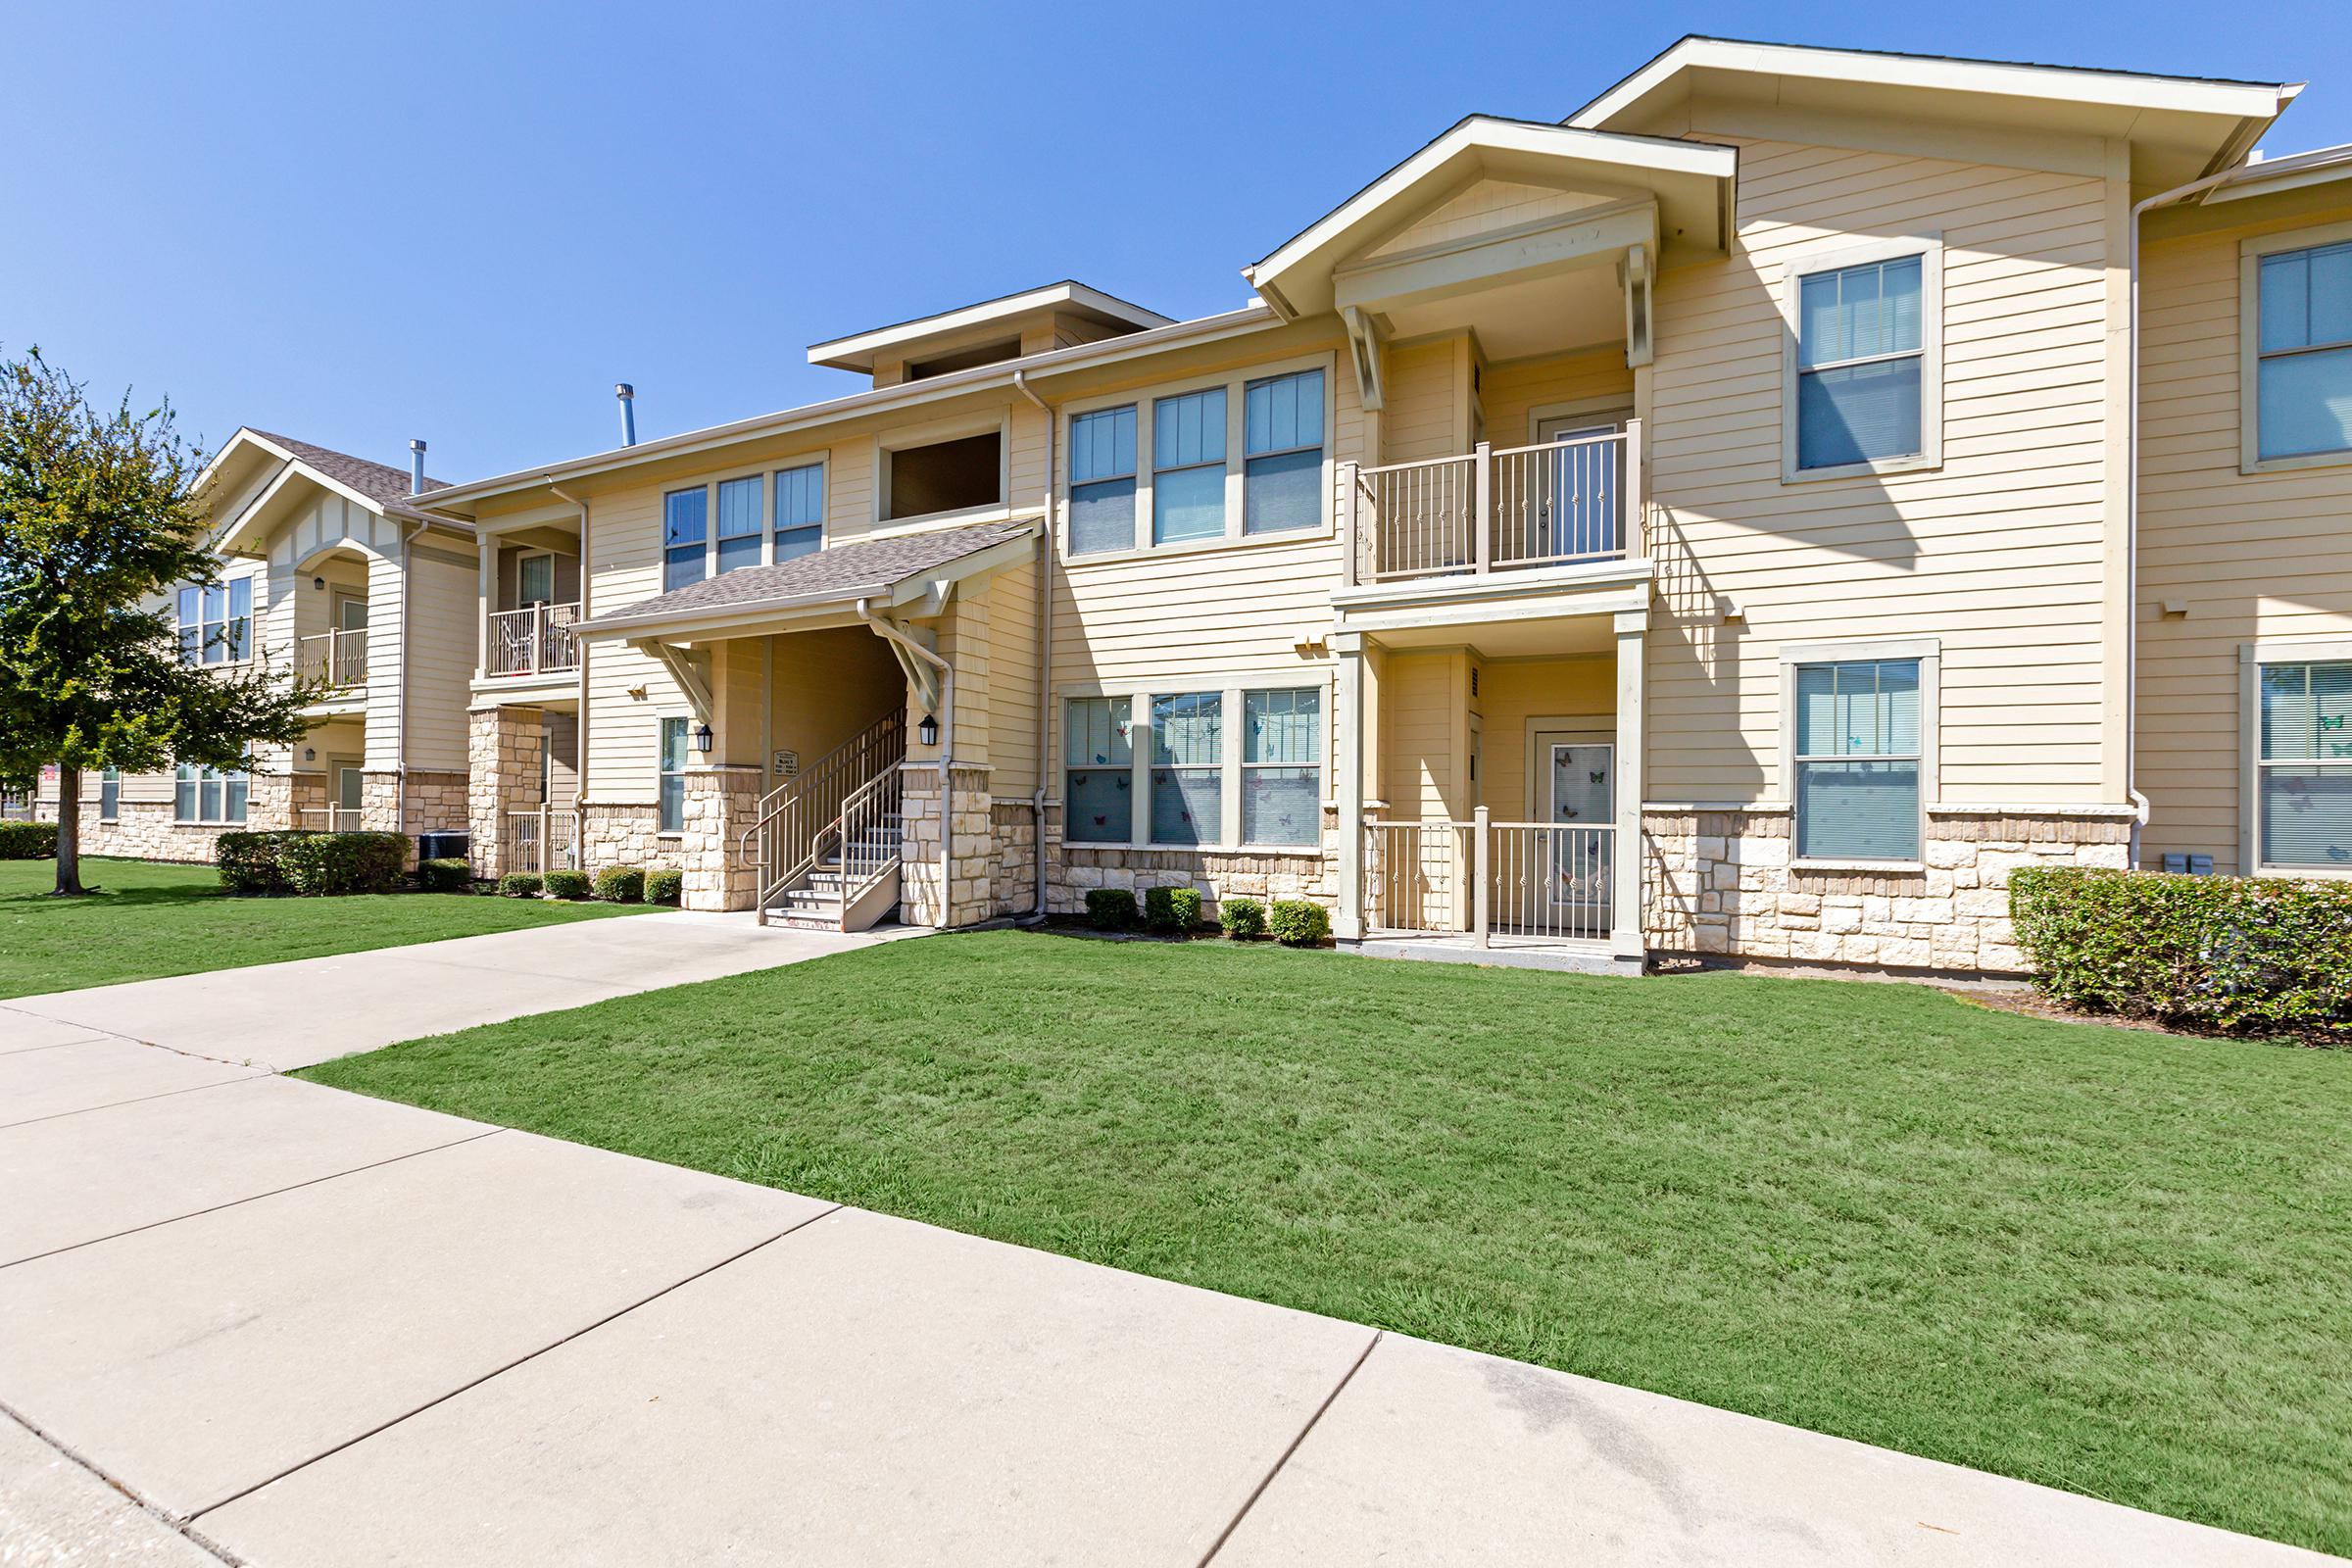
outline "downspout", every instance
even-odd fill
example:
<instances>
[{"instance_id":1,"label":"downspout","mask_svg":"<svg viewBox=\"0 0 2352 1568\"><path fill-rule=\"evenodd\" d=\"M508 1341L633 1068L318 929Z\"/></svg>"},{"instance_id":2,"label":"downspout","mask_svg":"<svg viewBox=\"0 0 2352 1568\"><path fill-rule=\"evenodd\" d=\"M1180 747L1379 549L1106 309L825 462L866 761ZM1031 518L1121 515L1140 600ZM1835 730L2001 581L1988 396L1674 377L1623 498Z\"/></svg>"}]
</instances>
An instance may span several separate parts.
<instances>
[{"instance_id":1,"label":"downspout","mask_svg":"<svg viewBox=\"0 0 2352 1568\"><path fill-rule=\"evenodd\" d=\"M2132 206L2127 225L2127 266L2130 293L2128 408L2126 425L2125 519L2127 542L2125 759L2127 795L2134 809L2128 850L2128 869L2136 869L2140 862L2141 835L2151 816L2152 805L2135 784L2136 757L2138 616L2137 555L2141 405L2141 218L2149 211L2175 203L2231 180L2244 166L2237 166L2146 198Z\"/></svg>"},{"instance_id":2,"label":"downspout","mask_svg":"<svg viewBox=\"0 0 2352 1568\"><path fill-rule=\"evenodd\" d=\"M575 779L571 806L575 819L573 842L576 851L583 845L587 772L586 765L590 718L588 672L590 642L574 633L574 648L577 681L575 727ZM578 509L580 551L579 579L580 609L578 619L584 621L590 616L590 507L586 501L572 497L551 482L550 493Z\"/></svg>"},{"instance_id":3,"label":"downspout","mask_svg":"<svg viewBox=\"0 0 2352 1568\"><path fill-rule=\"evenodd\" d=\"M1040 631L1037 679L1036 787L1032 799L1035 874L1033 920L1044 921L1048 911L1048 881L1045 803L1048 795L1050 727L1052 701L1050 681L1053 656L1054 564L1055 557L1056 520L1054 492L1056 425L1054 409L1029 386L1026 369L1014 370L1012 386L1046 415L1047 425L1044 478L1044 524L1040 539Z\"/></svg>"},{"instance_id":4,"label":"downspout","mask_svg":"<svg viewBox=\"0 0 2352 1568\"><path fill-rule=\"evenodd\" d=\"M411 678L411 627L415 590L412 556L413 540L430 524L420 519L414 522L400 540L401 588L403 604L401 620L402 665L398 720L395 727L396 830L405 836L407 831L405 743L412 705Z\"/></svg>"},{"instance_id":5,"label":"downspout","mask_svg":"<svg viewBox=\"0 0 2352 1568\"><path fill-rule=\"evenodd\" d=\"M941 876L939 929L949 930L953 876L952 760L956 725L954 672L951 662L915 640L895 622L872 612L871 599L861 597L856 602L855 612L871 630L904 652L902 657L915 658L935 667L941 674L941 700L942 717L939 765L941 787Z\"/></svg>"}]
</instances>

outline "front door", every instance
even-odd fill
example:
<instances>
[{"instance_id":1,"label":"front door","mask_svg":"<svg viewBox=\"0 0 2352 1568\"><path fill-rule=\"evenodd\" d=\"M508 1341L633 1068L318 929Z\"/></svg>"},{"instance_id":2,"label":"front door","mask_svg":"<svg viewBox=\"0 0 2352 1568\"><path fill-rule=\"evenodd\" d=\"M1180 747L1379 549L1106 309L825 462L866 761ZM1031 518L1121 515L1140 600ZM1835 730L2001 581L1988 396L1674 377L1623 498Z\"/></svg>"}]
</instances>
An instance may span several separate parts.
<instances>
[{"instance_id":1,"label":"front door","mask_svg":"<svg viewBox=\"0 0 2352 1568\"><path fill-rule=\"evenodd\" d=\"M338 831L356 830L360 821L364 785L364 773L361 764L337 763L333 765L335 791L331 826Z\"/></svg>"},{"instance_id":2,"label":"front door","mask_svg":"<svg viewBox=\"0 0 2352 1568\"><path fill-rule=\"evenodd\" d=\"M1574 935L1606 936L1609 927L1611 863L1615 815L1614 741L1569 731L1548 731L1536 734L1538 819L1547 825L1545 850L1540 858L1547 875L1544 887L1533 891L1531 915L1538 924Z\"/></svg>"}]
</instances>

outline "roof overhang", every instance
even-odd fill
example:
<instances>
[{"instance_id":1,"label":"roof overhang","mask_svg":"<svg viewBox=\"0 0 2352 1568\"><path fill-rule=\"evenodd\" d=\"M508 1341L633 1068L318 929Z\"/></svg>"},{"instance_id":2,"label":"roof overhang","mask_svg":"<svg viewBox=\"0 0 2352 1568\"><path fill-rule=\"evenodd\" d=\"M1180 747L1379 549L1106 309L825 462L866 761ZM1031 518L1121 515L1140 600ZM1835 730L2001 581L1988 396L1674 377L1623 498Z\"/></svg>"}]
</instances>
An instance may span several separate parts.
<instances>
[{"instance_id":1,"label":"roof overhang","mask_svg":"<svg viewBox=\"0 0 2352 1568\"><path fill-rule=\"evenodd\" d=\"M1729 241L1738 153L1730 147L1476 116L1463 120L1244 272L1262 297L1290 318L1323 314L1344 304L1334 276L1348 262L1407 225L1417 215L1484 177L1592 193L1656 211L1657 240L1678 254L1722 254Z\"/></svg>"},{"instance_id":2,"label":"roof overhang","mask_svg":"<svg viewBox=\"0 0 2352 1568\"><path fill-rule=\"evenodd\" d=\"M2091 69L1808 47L1692 36L1684 38L1569 118L1570 127L1675 134L1693 127L1677 118L1695 99L1765 106L1781 112L1809 110L2109 138L2132 143L2135 182L2176 184L2210 174L2239 161L2301 89L2300 84L2160 75Z\"/></svg>"},{"instance_id":3,"label":"roof overhang","mask_svg":"<svg viewBox=\"0 0 2352 1568\"><path fill-rule=\"evenodd\" d=\"M878 612L918 619L939 613L957 588L1034 559L1041 522L1030 518L1021 530L965 554L894 576L829 586L823 589L682 610L625 610L575 623L574 634L595 641L657 642L686 644L766 632L810 629L855 621L861 601Z\"/></svg>"},{"instance_id":4,"label":"roof overhang","mask_svg":"<svg viewBox=\"0 0 2352 1568\"><path fill-rule=\"evenodd\" d=\"M812 345L807 353L811 365L870 373L881 359L919 357L928 352L945 352L1007 333L1017 333L1024 325L1054 315L1075 316L1125 332L1170 324L1171 318L1073 280L1064 281Z\"/></svg>"},{"instance_id":5,"label":"roof overhang","mask_svg":"<svg viewBox=\"0 0 2352 1568\"><path fill-rule=\"evenodd\" d=\"M260 454L280 465L267 484L229 515L215 518L215 549L223 554L245 554L260 549L299 497L309 495L311 487L342 497L370 513L383 514L388 509L381 503L308 463L295 454L252 430L241 428L206 467L207 476L220 470L224 478L239 470L226 463L233 451Z\"/></svg>"}]
</instances>

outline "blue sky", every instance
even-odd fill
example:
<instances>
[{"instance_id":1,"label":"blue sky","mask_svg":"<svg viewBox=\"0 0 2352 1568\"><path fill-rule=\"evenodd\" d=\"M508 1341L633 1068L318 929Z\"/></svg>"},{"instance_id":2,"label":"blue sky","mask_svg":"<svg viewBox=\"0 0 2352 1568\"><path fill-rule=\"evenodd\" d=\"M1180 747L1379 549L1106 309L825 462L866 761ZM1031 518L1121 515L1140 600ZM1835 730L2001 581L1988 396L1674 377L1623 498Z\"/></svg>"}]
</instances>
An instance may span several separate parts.
<instances>
[{"instance_id":1,"label":"blue sky","mask_svg":"<svg viewBox=\"0 0 2352 1568\"><path fill-rule=\"evenodd\" d=\"M472 478L614 445L613 380L637 385L641 435L668 434L857 389L855 378L806 364L808 343L1070 275L1180 318L1233 308L1248 298L1238 270L1466 112L1559 119L1685 32L2315 83L2266 144L2273 154L2352 139L2352 36L2337 1L2275 0L2246 13L2150 3L1622 7L1339 5L1004 7L938 4L827 6L189 6L158 4L17 7L1 94L0 351L36 344L101 393L172 398L187 432L216 442L245 422L404 466L409 436L426 436L436 476Z\"/></svg>"}]
</instances>

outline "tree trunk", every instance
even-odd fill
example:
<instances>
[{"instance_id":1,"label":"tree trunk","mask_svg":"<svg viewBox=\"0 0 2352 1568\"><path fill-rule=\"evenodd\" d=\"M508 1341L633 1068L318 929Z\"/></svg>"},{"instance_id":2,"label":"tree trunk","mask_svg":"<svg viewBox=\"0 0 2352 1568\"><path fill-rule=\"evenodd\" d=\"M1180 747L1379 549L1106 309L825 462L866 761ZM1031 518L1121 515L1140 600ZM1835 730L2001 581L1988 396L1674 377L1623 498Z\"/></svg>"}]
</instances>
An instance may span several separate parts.
<instances>
[{"instance_id":1,"label":"tree trunk","mask_svg":"<svg viewBox=\"0 0 2352 1568\"><path fill-rule=\"evenodd\" d=\"M78 840L81 768L68 764L60 766L55 894L59 896L78 896L84 893L78 874Z\"/></svg>"}]
</instances>

